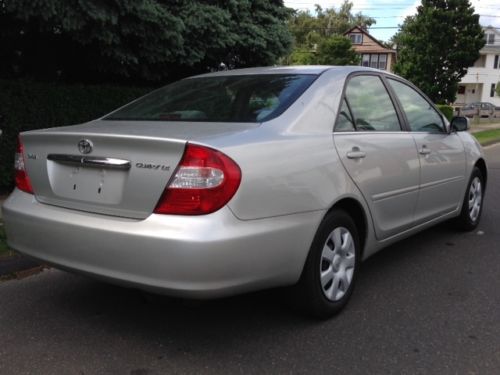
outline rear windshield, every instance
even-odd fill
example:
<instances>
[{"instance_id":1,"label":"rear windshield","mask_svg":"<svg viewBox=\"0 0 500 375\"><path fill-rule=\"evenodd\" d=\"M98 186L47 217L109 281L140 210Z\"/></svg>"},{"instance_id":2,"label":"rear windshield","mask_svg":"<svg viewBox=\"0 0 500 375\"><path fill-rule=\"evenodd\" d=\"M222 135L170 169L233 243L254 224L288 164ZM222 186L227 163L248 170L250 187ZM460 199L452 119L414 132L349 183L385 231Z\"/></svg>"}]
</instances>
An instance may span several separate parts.
<instances>
[{"instance_id":1,"label":"rear windshield","mask_svg":"<svg viewBox=\"0 0 500 375\"><path fill-rule=\"evenodd\" d=\"M103 120L180 121L233 122L263 122L279 116L310 86L317 76L300 74L289 74L287 75L265 75L221 76L184 79L166 86L147 95L107 116Z\"/></svg>"}]
</instances>

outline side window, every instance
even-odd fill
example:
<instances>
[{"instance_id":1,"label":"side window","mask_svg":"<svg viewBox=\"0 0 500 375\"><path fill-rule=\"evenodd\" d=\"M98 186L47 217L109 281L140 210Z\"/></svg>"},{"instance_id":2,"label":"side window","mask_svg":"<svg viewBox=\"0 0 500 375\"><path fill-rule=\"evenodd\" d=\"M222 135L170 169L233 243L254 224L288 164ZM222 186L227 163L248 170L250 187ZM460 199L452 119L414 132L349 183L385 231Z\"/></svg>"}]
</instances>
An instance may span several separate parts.
<instances>
[{"instance_id":1,"label":"side window","mask_svg":"<svg viewBox=\"0 0 500 375\"><path fill-rule=\"evenodd\" d=\"M409 124L411 130L417 132L445 132L443 121L441 115L416 91L408 85L392 79L388 79L389 82L400 102Z\"/></svg>"},{"instance_id":2,"label":"side window","mask_svg":"<svg viewBox=\"0 0 500 375\"><path fill-rule=\"evenodd\" d=\"M355 126L358 131L399 131L401 130L397 114L389 95L384 86L381 79L377 76L366 75L368 76L356 76L351 78L347 84L345 97L351 109Z\"/></svg>"},{"instance_id":3,"label":"side window","mask_svg":"<svg viewBox=\"0 0 500 375\"><path fill-rule=\"evenodd\" d=\"M345 99L342 102L342 106L341 106L339 115L335 127L335 131L339 132L346 131L355 131L355 126Z\"/></svg>"}]
</instances>

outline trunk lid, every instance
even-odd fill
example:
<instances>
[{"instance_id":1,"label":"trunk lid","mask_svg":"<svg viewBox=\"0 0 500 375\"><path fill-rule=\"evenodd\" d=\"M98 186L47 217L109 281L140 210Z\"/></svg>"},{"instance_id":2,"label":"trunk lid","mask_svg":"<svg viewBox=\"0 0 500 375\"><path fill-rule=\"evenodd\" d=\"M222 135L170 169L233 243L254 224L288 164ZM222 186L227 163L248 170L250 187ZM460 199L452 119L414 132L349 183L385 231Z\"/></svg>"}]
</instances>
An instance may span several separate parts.
<instances>
[{"instance_id":1,"label":"trunk lid","mask_svg":"<svg viewBox=\"0 0 500 375\"><path fill-rule=\"evenodd\" d=\"M187 140L201 142L205 139L232 134L255 126L238 124L194 123L168 123L117 121L94 121L86 124L68 127L48 129L23 133L21 137L25 152L25 165L37 200L44 203L82 211L130 218L143 219L151 214L182 157Z\"/></svg>"}]
</instances>

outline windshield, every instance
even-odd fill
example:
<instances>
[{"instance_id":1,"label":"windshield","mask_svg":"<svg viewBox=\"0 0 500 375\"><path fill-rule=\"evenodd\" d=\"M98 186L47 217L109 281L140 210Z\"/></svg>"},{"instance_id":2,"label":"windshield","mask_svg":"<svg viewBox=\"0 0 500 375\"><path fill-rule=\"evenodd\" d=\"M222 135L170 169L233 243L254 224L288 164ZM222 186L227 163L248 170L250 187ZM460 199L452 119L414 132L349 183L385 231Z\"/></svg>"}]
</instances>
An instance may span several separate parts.
<instances>
[{"instance_id":1,"label":"windshield","mask_svg":"<svg viewBox=\"0 0 500 375\"><path fill-rule=\"evenodd\" d=\"M180 121L233 122L263 122L279 116L307 89L317 76L301 74L289 74L287 75L258 75L205 77L184 79L166 86L147 95L107 116L103 120Z\"/></svg>"}]
</instances>

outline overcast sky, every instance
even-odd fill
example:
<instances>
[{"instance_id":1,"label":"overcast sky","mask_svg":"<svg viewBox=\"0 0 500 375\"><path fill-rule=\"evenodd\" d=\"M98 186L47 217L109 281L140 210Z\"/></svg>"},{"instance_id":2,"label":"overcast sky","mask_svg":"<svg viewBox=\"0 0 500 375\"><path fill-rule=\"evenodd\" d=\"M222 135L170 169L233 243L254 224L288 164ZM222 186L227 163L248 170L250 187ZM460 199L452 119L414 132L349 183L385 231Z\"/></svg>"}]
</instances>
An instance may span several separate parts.
<instances>
[{"instance_id":1,"label":"overcast sky","mask_svg":"<svg viewBox=\"0 0 500 375\"><path fill-rule=\"evenodd\" d=\"M399 1L393 0L352 0L354 13L360 12L376 19L376 24L368 31L375 37L381 40L387 41L393 34L397 32L397 26L402 23L405 17L416 13L416 8L422 1L406 0ZM500 0L472 0L471 2L477 13L481 15L480 22L483 26L491 25L496 27L500 27ZM339 7L342 1L306 0L284 0L285 5L292 8L303 10L309 9L314 12L315 4L319 4L324 8Z\"/></svg>"}]
</instances>

